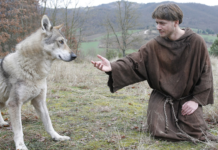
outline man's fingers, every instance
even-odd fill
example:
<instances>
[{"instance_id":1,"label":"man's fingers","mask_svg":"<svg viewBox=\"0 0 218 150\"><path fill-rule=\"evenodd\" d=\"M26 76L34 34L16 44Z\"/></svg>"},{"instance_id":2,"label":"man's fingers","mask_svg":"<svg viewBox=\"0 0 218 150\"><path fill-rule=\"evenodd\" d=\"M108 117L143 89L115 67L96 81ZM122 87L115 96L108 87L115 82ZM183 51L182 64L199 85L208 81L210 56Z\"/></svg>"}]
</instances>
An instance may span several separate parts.
<instances>
[{"instance_id":1,"label":"man's fingers","mask_svg":"<svg viewBox=\"0 0 218 150\"><path fill-rule=\"evenodd\" d=\"M101 71L103 69L103 65L100 65L99 68Z\"/></svg>"},{"instance_id":2,"label":"man's fingers","mask_svg":"<svg viewBox=\"0 0 218 150\"><path fill-rule=\"evenodd\" d=\"M188 114L188 111L183 111L182 114L183 116Z\"/></svg>"},{"instance_id":3,"label":"man's fingers","mask_svg":"<svg viewBox=\"0 0 218 150\"><path fill-rule=\"evenodd\" d=\"M91 61L91 63L95 65L97 62L95 61Z\"/></svg>"},{"instance_id":4,"label":"man's fingers","mask_svg":"<svg viewBox=\"0 0 218 150\"><path fill-rule=\"evenodd\" d=\"M99 55L96 56L103 61L106 59L103 57L104 56Z\"/></svg>"},{"instance_id":5,"label":"man's fingers","mask_svg":"<svg viewBox=\"0 0 218 150\"><path fill-rule=\"evenodd\" d=\"M187 111L182 110L182 115L186 115L187 113Z\"/></svg>"},{"instance_id":6,"label":"man's fingers","mask_svg":"<svg viewBox=\"0 0 218 150\"><path fill-rule=\"evenodd\" d=\"M197 103L193 101L189 101L185 103L182 105L182 110L181 111L182 115L189 115L193 113L198 107L198 103Z\"/></svg>"},{"instance_id":7,"label":"man's fingers","mask_svg":"<svg viewBox=\"0 0 218 150\"><path fill-rule=\"evenodd\" d=\"M182 115L186 115L190 110L191 109L187 106L183 107L182 108Z\"/></svg>"},{"instance_id":8,"label":"man's fingers","mask_svg":"<svg viewBox=\"0 0 218 150\"><path fill-rule=\"evenodd\" d=\"M94 67L97 67L98 65L98 63L96 61L94 64Z\"/></svg>"},{"instance_id":9,"label":"man's fingers","mask_svg":"<svg viewBox=\"0 0 218 150\"><path fill-rule=\"evenodd\" d=\"M189 110L189 107L187 105L186 107L182 107L182 110L185 112Z\"/></svg>"},{"instance_id":10,"label":"man's fingers","mask_svg":"<svg viewBox=\"0 0 218 150\"><path fill-rule=\"evenodd\" d=\"M194 111L192 111L187 114L187 115L191 115Z\"/></svg>"},{"instance_id":11,"label":"man's fingers","mask_svg":"<svg viewBox=\"0 0 218 150\"><path fill-rule=\"evenodd\" d=\"M186 111L186 114L189 115L192 111L193 110L190 110Z\"/></svg>"},{"instance_id":12,"label":"man's fingers","mask_svg":"<svg viewBox=\"0 0 218 150\"><path fill-rule=\"evenodd\" d=\"M194 111L194 110L190 108L191 109L182 110L182 112L181 112L183 116L185 115L189 115L193 113Z\"/></svg>"},{"instance_id":13,"label":"man's fingers","mask_svg":"<svg viewBox=\"0 0 218 150\"><path fill-rule=\"evenodd\" d=\"M104 65L100 62L98 62L90 61L93 63L94 67L95 67L100 70L103 71L103 69Z\"/></svg>"},{"instance_id":14,"label":"man's fingers","mask_svg":"<svg viewBox=\"0 0 218 150\"><path fill-rule=\"evenodd\" d=\"M95 66L99 69L100 69L101 63L99 63Z\"/></svg>"},{"instance_id":15,"label":"man's fingers","mask_svg":"<svg viewBox=\"0 0 218 150\"><path fill-rule=\"evenodd\" d=\"M95 67L96 67L100 64L102 63L100 61L94 62L96 61L91 61L94 66Z\"/></svg>"},{"instance_id":16,"label":"man's fingers","mask_svg":"<svg viewBox=\"0 0 218 150\"><path fill-rule=\"evenodd\" d=\"M187 102L183 104L182 107L182 108L186 108L187 106Z\"/></svg>"}]
</instances>

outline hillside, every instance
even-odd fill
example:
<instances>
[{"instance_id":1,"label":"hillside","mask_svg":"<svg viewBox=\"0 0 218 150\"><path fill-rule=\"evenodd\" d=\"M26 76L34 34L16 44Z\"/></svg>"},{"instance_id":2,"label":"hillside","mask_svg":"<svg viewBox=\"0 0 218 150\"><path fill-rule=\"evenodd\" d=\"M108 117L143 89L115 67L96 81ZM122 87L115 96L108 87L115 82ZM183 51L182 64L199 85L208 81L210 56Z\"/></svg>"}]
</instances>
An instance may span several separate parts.
<instances>
[{"instance_id":1,"label":"hillside","mask_svg":"<svg viewBox=\"0 0 218 150\"><path fill-rule=\"evenodd\" d=\"M183 11L184 15L184 19L182 24L180 25L183 27L188 27L202 29L207 30L205 29L210 29L214 31L216 33L218 33L218 27L217 29L218 19L218 10L217 6L210 6L194 3L176 3ZM104 28L101 25L108 14L111 20L115 21L115 14L116 6L115 2L113 3L105 4L95 7L92 8L89 13L90 15L89 19L87 21L86 29L94 29L91 31L96 32L104 32ZM133 4L139 15L139 19L138 21L140 25L137 29L143 29L147 27L148 26L155 26L155 23L151 16L152 13L155 8L162 3L152 3L144 4L133 3ZM167 3L168 2L163 2L163 3Z\"/></svg>"},{"instance_id":2,"label":"hillside","mask_svg":"<svg viewBox=\"0 0 218 150\"><path fill-rule=\"evenodd\" d=\"M217 26L218 22L218 6L209 6L201 4L195 3L175 3L183 10L184 16L183 23L180 25L183 27L188 27L206 30L206 29L210 29L212 30L217 34L218 34L218 30ZM98 6L92 7L89 8L88 13L89 14L83 15L87 12L87 8L80 8L80 12L81 16L86 16L85 22L83 27L86 35L92 35L105 32L105 29L103 25L107 16L114 22L117 20L115 20L116 12L116 2L111 2L113 3L103 4ZM170 3L168 2L164 2L160 3L149 3L145 4L133 3L132 4L135 10L138 12L139 16L138 22L139 26L135 28L137 29L145 29L149 26L155 26L155 22L151 17L151 15L154 9L159 5L165 3ZM57 12L57 21L63 20L63 15L64 9L59 9ZM73 17L73 9L68 9L69 18ZM52 14L52 9L47 9L47 13L50 17ZM170 2L173 3L175 2Z\"/></svg>"}]
</instances>

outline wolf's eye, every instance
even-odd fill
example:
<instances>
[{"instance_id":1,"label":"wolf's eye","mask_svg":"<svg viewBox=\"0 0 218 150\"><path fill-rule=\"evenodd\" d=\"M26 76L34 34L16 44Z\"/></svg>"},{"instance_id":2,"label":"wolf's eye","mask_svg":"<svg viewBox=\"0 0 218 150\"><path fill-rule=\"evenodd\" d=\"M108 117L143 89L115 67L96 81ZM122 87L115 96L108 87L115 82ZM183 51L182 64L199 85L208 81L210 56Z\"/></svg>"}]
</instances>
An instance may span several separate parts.
<instances>
[{"instance_id":1,"label":"wolf's eye","mask_svg":"<svg viewBox=\"0 0 218 150\"><path fill-rule=\"evenodd\" d=\"M60 44L64 44L64 41L62 40L59 41Z\"/></svg>"}]
</instances>

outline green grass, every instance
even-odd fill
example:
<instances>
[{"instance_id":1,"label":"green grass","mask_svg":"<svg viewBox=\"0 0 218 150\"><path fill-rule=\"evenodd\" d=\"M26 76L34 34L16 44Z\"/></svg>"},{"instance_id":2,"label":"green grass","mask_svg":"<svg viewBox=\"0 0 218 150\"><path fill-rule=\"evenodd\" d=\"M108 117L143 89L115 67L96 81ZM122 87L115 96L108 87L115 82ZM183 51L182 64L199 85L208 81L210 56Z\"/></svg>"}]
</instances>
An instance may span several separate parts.
<instances>
[{"instance_id":1,"label":"green grass","mask_svg":"<svg viewBox=\"0 0 218 150\"><path fill-rule=\"evenodd\" d=\"M95 48L98 47L99 42L97 41L93 42L88 42L82 43L81 48L86 50L91 48Z\"/></svg>"},{"instance_id":2,"label":"green grass","mask_svg":"<svg viewBox=\"0 0 218 150\"><path fill-rule=\"evenodd\" d=\"M129 34L133 34L133 33L141 31L142 30L129 30L128 32ZM117 36L121 36L122 35L121 32L116 32ZM112 32L110 36L115 36Z\"/></svg>"},{"instance_id":3,"label":"green grass","mask_svg":"<svg viewBox=\"0 0 218 150\"><path fill-rule=\"evenodd\" d=\"M81 53L85 56L96 56L94 55L99 54L104 55L106 50L104 49L106 48L99 48L100 40L105 36L100 36L94 39L97 41L89 42L82 42L81 45L80 49ZM209 43L213 43L217 37L215 36L210 35L206 35L200 34L204 39L205 41ZM127 51L126 49L126 54L130 54L134 52L138 51L138 49L128 49ZM129 32L133 33L141 31L142 30L132 30ZM120 36L121 36L121 32L117 32L117 35ZM198 31L198 29L194 29L192 28L193 31L196 32ZM114 35L112 32L110 36L114 36ZM209 48L208 50L210 50Z\"/></svg>"},{"instance_id":4,"label":"green grass","mask_svg":"<svg viewBox=\"0 0 218 150\"><path fill-rule=\"evenodd\" d=\"M33 108L29 103L23 106L22 111L22 119L24 135L24 140L27 146L31 150L61 150L59 149L68 150L119 150L123 149L136 150L164 150L162 149L171 150L200 150L210 148L207 144L199 143L196 145L190 142L177 142L177 143L162 141L153 138L145 131L146 121L146 114L148 102L151 90L146 82L137 83L124 88L113 94L109 92L109 90L106 84L107 82L108 76L94 68L90 63L62 63L59 62L53 65L54 66L48 79L47 105L54 128L59 134L63 135L70 136L72 140L66 141L62 141L54 142L46 132L41 121L37 116ZM0 128L0 149L14 149L13 134L11 128ZM6 110L5 109L3 112L3 118L10 118ZM217 134L218 126L213 126L214 134Z\"/></svg>"},{"instance_id":5,"label":"green grass","mask_svg":"<svg viewBox=\"0 0 218 150\"><path fill-rule=\"evenodd\" d=\"M105 53L106 49L105 51L105 48L99 48L100 41L103 37L104 39L104 36L100 36L96 38L95 39L93 39L97 41L89 42L82 42L80 48L81 53L86 56L90 55L90 53L93 57L95 54L101 54ZM138 50L129 49L125 52L128 54L132 53L133 52L137 51ZM142 30L130 30L129 33L133 33L141 31ZM121 32L117 32L117 35L120 36L121 36ZM114 35L112 32L110 36L114 36ZM92 55L93 53L94 55Z\"/></svg>"},{"instance_id":6,"label":"green grass","mask_svg":"<svg viewBox=\"0 0 218 150\"><path fill-rule=\"evenodd\" d=\"M99 41L96 41L92 42L85 42L81 43L81 48L80 46L81 54L82 52L85 56L90 55L94 56L91 54L100 54L104 52L106 50L104 48L100 48L98 47L99 43Z\"/></svg>"},{"instance_id":7,"label":"green grass","mask_svg":"<svg viewBox=\"0 0 218 150\"><path fill-rule=\"evenodd\" d=\"M202 34L198 34L201 35L204 39L205 41L209 43L213 43L217 37L212 35ZM197 33L199 29L191 28L193 31ZM200 29L200 31L204 31L202 30Z\"/></svg>"},{"instance_id":8,"label":"green grass","mask_svg":"<svg viewBox=\"0 0 218 150\"><path fill-rule=\"evenodd\" d=\"M99 48L98 46L99 42L97 41L93 42L83 42L81 45L80 50L81 48L81 53L85 56L92 55L90 56L95 56L97 54L104 54L106 50L104 49L106 48ZM139 49L128 49L127 51L126 49L126 54L130 54L137 51Z\"/></svg>"},{"instance_id":9,"label":"green grass","mask_svg":"<svg viewBox=\"0 0 218 150\"><path fill-rule=\"evenodd\" d=\"M208 35L204 35L200 34L204 39L206 42L212 43L218 38L216 36Z\"/></svg>"}]
</instances>

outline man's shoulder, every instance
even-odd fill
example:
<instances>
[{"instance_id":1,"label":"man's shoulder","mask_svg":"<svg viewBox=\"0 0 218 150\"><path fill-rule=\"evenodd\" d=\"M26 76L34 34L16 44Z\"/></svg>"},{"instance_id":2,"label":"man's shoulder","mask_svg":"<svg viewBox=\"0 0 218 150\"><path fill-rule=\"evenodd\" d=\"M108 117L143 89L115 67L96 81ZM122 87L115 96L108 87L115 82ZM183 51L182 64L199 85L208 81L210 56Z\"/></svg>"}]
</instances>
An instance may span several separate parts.
<instances>
[{"instance_id":1,"label":"man's shoulder","mask_svg":"<svg viewBox=\"0 0 218 150\"><path fill-rule=\"evenodd\" d=\"M190 37L190 41L197 42L201 42L199 43L203 42L204 42L204 41L203 37L196 33L192 34Z\"/></svg>"},{"instance_id":2,"label":"man's shoulder","mask_svg":"<svg viewBox=\"0 0 218 150\"><path fill-rule=\"evenodd\" d=\"M148 49L148 47L152 47L157 44L156 40L154 39L155 38L151 39L145 44L140 47L143 49L147 47Z\"/></svg>"}]
</instances>

